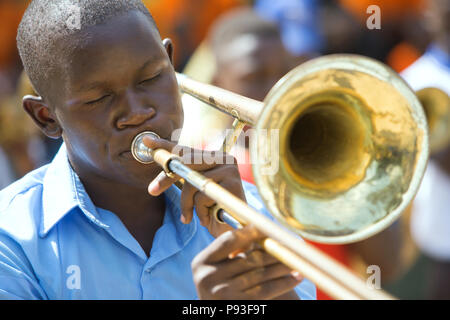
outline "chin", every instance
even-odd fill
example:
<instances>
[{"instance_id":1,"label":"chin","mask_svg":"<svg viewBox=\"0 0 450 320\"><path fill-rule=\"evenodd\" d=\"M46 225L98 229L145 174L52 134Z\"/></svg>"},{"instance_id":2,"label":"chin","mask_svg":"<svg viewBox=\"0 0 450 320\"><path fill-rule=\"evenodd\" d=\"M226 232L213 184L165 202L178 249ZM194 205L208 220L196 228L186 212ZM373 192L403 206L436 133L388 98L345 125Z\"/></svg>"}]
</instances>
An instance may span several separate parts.
<instances>
[{"instance_id":1,"label":"chin","mask_svg":"<svg viewBox=\"0 0 450 320\"><path fill-rule=\"evenodd\" d=\"M141 189L146 190L151 181L156 178L159 173L163 170L160 166L155 163L148 165L144 165L136 162L135 164L125 166L120 168L120 182L131 186L135 188L143 188Z\"/></svg>"}]
</instances>

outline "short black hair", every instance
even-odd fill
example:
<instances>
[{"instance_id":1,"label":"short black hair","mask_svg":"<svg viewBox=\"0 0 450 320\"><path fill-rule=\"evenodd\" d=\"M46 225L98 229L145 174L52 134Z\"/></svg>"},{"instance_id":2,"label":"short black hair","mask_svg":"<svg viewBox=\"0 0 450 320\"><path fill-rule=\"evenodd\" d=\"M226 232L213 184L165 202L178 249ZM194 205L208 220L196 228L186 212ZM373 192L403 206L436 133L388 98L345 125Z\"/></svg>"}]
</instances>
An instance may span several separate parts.
<instances>
[{"instance_id":1,"label":"short black hair","mask_svg":"<svg viewBox=\"0 0 450 320\"><path fill-rule=\"evenodd\" d=\"M102 24L110 19L132 11L139 11L147 16L157 30L156 25L150 13L141 0L33 0L29 5L18 28L17 45L24 68L30 79L35 91L43 97L48 94L48 85L54 72L62 61L61 53L55 50L57 44L69 36L74 35L88 27ZM78 27L76 21L80 22Z\"/></svg>"},{"instance_id":2,"label":"short black hair","mask_svg":"<svg viewBox=\"0 0 450 320\"><path fill-rule=\"evenodd\" d=\"M209 36L209 42L212 49L217 55L222 52L223 47L235 39L242 35L248 34L257 36L261 38L281 38L280 31L277 24L264 18L250 7L244 6L232 10L219 17L210 29Z\"/></svg>"}]
</instances>

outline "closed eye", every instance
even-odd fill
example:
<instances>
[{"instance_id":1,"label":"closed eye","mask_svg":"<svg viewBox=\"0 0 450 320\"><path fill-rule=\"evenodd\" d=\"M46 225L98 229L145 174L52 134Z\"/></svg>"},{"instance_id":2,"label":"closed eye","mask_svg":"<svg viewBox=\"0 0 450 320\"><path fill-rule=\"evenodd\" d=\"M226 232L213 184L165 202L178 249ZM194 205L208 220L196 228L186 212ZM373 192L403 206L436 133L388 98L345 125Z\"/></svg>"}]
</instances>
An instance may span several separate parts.
<instances>
[{"instance_id":1,"label":"closed eye","mask_svg":"<svg viewBox=\"0 0 450 320\"><path fill-rule=\"evenodd\" d=\"M150 78L144 80L139 83L139 84L144 85L152 83L152 82L158 78L158 77L162 74L161 73L157 74L157 75Z\"/></svg>"},{"instance_id":2,"label":"closed eye","mask_svg":"<svg viewBox=\"0 0 450 320\"><path fill-rule=\"evenodd\" d=\"M108 94L106 95L105 95L95 100L94 100L87 102L85 103L89 105L90 105L98 103L107 98L111 95Z\"/></svg>"}]
</instances>

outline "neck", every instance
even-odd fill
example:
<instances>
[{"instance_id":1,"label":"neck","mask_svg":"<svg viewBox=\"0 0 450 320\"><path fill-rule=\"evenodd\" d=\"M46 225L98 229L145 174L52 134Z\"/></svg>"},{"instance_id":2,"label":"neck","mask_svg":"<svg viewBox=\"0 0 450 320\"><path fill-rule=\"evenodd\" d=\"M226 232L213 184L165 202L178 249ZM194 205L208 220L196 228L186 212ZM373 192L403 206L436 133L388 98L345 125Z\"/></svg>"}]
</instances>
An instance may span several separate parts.
<instances>
[{"instance_id":1,"label":"neck","mask_svg":"<svg viewBox=\"0 0 450 320\"><path fill-rule=\"evenodd\" d=\"M132 234L136 230L156 230L162 225L165 211L165 203L164 196L154 197L148 194L146 188L139 188L115 181L109 180L92 173L88 173L78 170L77 172L88 194L95 206L108 210L116 214L127 227Z\"/></svg>"}]
</instances>

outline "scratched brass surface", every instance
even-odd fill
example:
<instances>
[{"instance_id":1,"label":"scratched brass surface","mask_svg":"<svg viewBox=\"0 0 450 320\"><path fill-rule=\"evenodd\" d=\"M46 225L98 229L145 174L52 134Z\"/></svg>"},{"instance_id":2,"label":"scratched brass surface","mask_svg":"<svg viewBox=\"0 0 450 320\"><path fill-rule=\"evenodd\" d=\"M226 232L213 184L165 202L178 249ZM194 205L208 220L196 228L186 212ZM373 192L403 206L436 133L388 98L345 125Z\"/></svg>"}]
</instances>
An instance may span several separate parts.
<instances>
[{"instance_id":1,"label":"scratched brass surface","mask_svg":"<svg viewBox=\"0 0 450 320\"><path fill-rule=\"evenodd\" d=\"M265 100L265 107L257 123L257 140L250 145L255 181L266 206L279 221L304 237L315 241L327 243L345 243L359 241L379 232L394 222L412 199L420 184L428 158L428 130L425 115L417 97L407 84L393 70L374 60L356 55L332 55L315 59L294 69L273 88ZM279 130L279 139L270 139L270 129Z\"/></svg>"}]
</instances>

